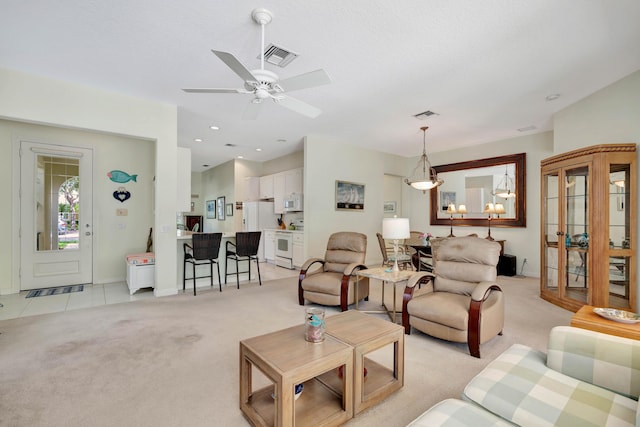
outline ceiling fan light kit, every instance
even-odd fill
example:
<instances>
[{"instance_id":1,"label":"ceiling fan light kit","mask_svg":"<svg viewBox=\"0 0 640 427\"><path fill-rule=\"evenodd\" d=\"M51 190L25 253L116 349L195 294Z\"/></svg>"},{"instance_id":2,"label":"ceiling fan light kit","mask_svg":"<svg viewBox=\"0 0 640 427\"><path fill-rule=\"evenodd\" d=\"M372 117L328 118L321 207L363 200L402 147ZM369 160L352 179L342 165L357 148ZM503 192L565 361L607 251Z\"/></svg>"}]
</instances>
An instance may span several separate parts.
<instances>
[{"instance_id":1,"label":"ceiling fan light kit","mask_svg":"<svg viewBox=\"0 0 640 427\"><path fill-rule=\"evenodd\" d=\"M230 93L251 94L255 97L247 106L242 118L246 120L256 119L264 99L270 98L277 104L295 112L311 118L316 118L322 113L320 109L289 96L287 92L318 86L331 83L331 79L325 71L321 69L280 80L277 74L264 68L265 57L264 38L264 27L272 21L273 14L265 8L256 8L251 12L252 19L261 26L261 40L260 69L249 70L231 53L215 50L211 51L236 74L244 80L244 88L187 88L181 89L188 93Z\"/></svg>"},{"instance_id":2,"label":"ceiling fan light kit","mask_svg":"<svg viewBox=\"0 0 640 427\"><path fill-rule=\"evenodd\" d=\"M416 166L409 177L405 179L405 183L416 189L424 191L423 193L444 183L444 180L438 178L437 173L428 159L426 152L426 131L429 127L425 126L420 128L423 132L423 152Z\"/></svg>"}]
</instances>

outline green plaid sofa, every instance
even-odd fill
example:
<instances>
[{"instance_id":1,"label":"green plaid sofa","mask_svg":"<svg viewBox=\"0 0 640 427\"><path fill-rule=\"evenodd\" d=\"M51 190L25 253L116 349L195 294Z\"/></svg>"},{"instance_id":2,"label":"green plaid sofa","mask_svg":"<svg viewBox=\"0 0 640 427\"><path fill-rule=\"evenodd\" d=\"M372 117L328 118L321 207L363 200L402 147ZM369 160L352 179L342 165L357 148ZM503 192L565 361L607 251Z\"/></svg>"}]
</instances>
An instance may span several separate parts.
<instances>
[{"instance_id":1,"label":"green plaid sofa","mask_svg":"<svg viewBox=\"0 0 640 427\"><path fill-rule=\"evenodd\" d=\"M531 426L631 426L640 427L640 411L638 407L638 397L640 393L640 341L622 338L572 327L560 326L552 329L549 336L547 354L516 344L497 357L466 386L461 400L450 399L439 403L412 422L411 426L501 426L508 425Z\"/></svg>"}]
</instances>

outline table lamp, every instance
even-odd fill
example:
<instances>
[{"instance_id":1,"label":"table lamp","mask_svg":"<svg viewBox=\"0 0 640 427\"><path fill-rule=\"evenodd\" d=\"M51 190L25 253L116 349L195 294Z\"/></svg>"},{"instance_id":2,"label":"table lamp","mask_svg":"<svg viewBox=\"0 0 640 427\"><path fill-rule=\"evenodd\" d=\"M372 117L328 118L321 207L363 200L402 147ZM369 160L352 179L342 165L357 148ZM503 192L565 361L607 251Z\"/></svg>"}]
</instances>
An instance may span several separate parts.
<instances>
[{"instance_id":1,"label":"table lamp","mask_svg":"<svg viewBox=\"0 0 640 427\"><path fill-rule=\"evenodd\" d=\"M506 211L503 204L499 203L496 203L494 207L495 207L495 213L497 214L497 218L499 218L499 215L507 213L506 212Z\"/></svg>"},{"instance_id":2,"label":"table lamp","mask_svg":"<svg viewBox=\"0 0 640 427\"><path fill-rule=\"evenodd\" d=\"M492 203L486 203L483 212L484 213L488 214L488 235L485 239L493 241L494 240L491 235L490 227L492 216L492 215L496 213L495 205Z\"/></svg>"},{"instance_id":3,"label":"table lamp","mask_svg":"<svg viewBox=\"0 0 640 427\"><path fill-rule=\"evenodd\" d=\"M463 215L467 213L467 210L466 205L462 204L460 204L457 211L461 216L462 219L463 217Z\"/></svg>"},{"instance_id":4,"label":"table lamp","mask_svg":"<svg viewBox=\"0 0 640 427\"><path fill-rule=\"evenodd\" d=\"M394 246L394 263L392 271L397 273L399 270L397 259L398 259L398 242L402 239L406 239L410 237L410 227L408 218L399 218L396 215L392 218L383 218L382 233L384 239L393 240Z\"/></svg>"},{"instance_id":5,"label":"table lamp","mask_svg":"<svg viewBox=\"0 0 640 427\"><path fill-rule=\"evenodd\" d=\"M449 204L447 208L447 213L451 214L450 215L450 233L448 237L454 237L452 230L453 218L453 214L457 213L456 209L455 204Z\"/></svg>"}]
</instances>

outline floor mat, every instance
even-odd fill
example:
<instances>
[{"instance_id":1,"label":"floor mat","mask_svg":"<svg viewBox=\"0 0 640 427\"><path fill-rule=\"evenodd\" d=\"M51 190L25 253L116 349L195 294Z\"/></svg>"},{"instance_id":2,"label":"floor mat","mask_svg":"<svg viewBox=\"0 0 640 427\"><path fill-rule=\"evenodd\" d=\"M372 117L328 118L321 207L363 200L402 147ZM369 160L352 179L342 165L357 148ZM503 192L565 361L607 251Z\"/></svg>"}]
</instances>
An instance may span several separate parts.
<instances>
[{"instance_id":1,"label":"floor mat","mask_svg":"<svg viewBox=\"0 0 640 427\"><path fill-rule=\"evenodd\" d=\"M27 298L46 296L53 295L65 294L75 292L82 292L84 288L84 285L75 285L71 286L67 286L52 288L37 289L29 291L26 297Z\"/></svg>"}]
</instances>

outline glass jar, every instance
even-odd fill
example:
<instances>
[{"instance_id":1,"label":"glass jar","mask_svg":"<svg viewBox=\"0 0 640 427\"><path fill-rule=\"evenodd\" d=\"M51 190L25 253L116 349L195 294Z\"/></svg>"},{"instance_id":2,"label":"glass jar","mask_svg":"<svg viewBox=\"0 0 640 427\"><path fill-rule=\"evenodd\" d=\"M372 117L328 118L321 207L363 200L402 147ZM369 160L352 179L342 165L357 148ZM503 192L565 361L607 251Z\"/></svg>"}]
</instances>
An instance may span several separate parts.
<instances>
[{"instance_id":1,"label":"glass jar","mask_svg":"<svg viewBox=\"0 0 640 427\"><path fill-rule=\"evenodd\" d=\"M307 341L315 343L324 341L325 323L324 319L325 317L325 313L324 309L318 308L307 308L305 311L305 338Z\"/></svg>"}]
</instances>

